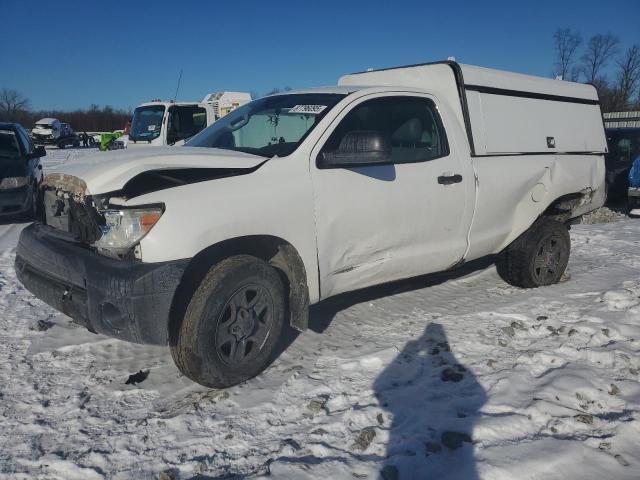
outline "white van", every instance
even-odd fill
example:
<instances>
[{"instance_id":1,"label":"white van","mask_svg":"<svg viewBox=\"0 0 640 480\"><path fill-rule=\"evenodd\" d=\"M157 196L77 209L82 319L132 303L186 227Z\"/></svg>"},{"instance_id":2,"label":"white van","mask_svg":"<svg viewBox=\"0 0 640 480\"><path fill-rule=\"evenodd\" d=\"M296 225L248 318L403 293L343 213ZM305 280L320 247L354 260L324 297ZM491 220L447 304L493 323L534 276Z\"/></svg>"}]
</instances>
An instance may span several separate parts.
<instances>
[{"instance_id":1,"label":"white van","mask_svg":"<svg viewBox=\"0 0 640 480\"><path fill-rule=\"evenodd\" d=\"M408 277L455 268L470 260L496 254L498 271L507 282L525 289L558 283L567 265L570 252L569 224L575 219L603 204L606 142L596 90L591 86L444 62L345 75L335 87L288 92L258 99L228 114L178 148L136 150L69 164L44 179L45 221L24 229L15 255L17 275L27 289L89 329L129 341L169 345L178 368L196 382L217 388L232 385L258 374L272 360L285 328L307 329L309 305L337 294Z\"/></svg>"}]
</instances>

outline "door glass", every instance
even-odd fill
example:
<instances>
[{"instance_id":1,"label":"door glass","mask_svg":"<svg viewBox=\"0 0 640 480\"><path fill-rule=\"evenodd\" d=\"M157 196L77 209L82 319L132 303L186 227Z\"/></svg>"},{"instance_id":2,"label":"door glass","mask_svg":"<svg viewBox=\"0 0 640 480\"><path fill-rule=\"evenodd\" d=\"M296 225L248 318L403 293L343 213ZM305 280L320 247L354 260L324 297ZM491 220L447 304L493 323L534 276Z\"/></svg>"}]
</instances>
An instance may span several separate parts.
<instances>
[{"instance_id":1,"label":"door glass","mask_svg":"<svg viewBox=\"0 0 640 480\"><path fill-rule=\"evenodd\" d=\"M174 143L177 141L190 138L206 127L206 109L196 106L174 106L170 108L167 138L167 143Z\"/></svg>"},{"instance_id":2,"label":"door glass","mask_svg":"<svg viewBox=\"0 0 640 480\"><path fill-rule=\"evenodd\" d=\"M25 154L25 155L29 155L33 153L33 150L31 142L27 135L22 131L19 129L17 129L17 136L19 140L22 147L22 149Z\"/></svg>"},{"instance_id":3,"label":"door glass","mask_svg":"<svg viewBox=\"0 0 640 480\"><path fill-rule=\"evenodd\" d=\"M348 133L356 131L375 131L380 133L388 139L392 146L392 163L410 163L430 160L448 155L448 145L443 126L434 104L431 100L425 98L411 97L385 97L364 102L352 109L340 123L325 145L322 151L335 151L339 149L341 141Z\"/></svg>"},{"instance_id":4,"label":"door glass","mask_svg":"<svg viewBox=\"0 0 640 480\"><path fill-rule=\"evenodd\" d=\"M18 141L18 137L15 132L7 130L0 130L0 168L9 164L14 165L20 161L22 155Z\"/></svg>"}]
</instances>

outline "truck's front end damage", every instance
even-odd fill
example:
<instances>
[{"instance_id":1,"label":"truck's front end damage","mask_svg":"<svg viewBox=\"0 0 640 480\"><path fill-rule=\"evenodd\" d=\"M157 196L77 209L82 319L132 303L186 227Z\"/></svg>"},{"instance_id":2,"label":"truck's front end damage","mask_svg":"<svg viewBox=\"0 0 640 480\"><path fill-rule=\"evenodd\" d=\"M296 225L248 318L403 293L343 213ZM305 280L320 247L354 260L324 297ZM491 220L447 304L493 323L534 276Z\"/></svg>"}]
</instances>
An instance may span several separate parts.
<instances>
[{"instance_id":1,"label":"truck's front end damage","mask_svg":"<svg viewBox=\"0 0 640 480\"><path fill-rule=\"evenodd\" d=\"M168 336L168 316L175 292L187 263L183 260L157 263L144 263L139 260L139 241L153 226L162 215L162 206L155 205L138 208L126 208L110 205L108 196L90 195L84 181L71 175L54 174L47 177L43 184L43 197L44 223L35 223L23 231L17 250L15 266L19 280L36 296L90 330L137 343L166 344Z\"/></svg>"}]
</instances>

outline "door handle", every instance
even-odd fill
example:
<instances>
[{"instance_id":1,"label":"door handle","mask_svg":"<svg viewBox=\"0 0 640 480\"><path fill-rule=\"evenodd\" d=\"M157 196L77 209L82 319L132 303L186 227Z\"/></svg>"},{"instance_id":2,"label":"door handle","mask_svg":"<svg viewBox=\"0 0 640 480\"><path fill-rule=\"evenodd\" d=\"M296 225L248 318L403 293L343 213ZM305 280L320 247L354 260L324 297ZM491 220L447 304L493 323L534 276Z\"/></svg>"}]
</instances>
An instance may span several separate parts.
<instances>
[{"instance_id":1,"label":"door handle","mask_svg":"<svg viewBox=\"0 0 640 480\"><path fill-rule=\"evenodd\" d=\"M446 185L463 182L462 181L462 176L459 174L456 174L452 175L442 175L437 178L439 184Z\"/></svg>"}]
</instances>

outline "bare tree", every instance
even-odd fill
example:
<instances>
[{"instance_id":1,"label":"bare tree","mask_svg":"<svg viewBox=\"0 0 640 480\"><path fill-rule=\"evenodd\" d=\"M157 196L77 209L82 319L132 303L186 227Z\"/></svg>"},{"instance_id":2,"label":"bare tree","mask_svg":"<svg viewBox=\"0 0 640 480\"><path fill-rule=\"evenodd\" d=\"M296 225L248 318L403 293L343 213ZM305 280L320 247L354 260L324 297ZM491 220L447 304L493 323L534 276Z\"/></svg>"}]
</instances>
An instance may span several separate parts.
<instances>
[{"instance_id":1,"label":"bare tree","mask_svg":"<svg viewBox=\"0 0 640 480\"><path fill-rule=\"evenodd\" d=\"M556 31L553 37L554 41L554 46L556 53L556 61L554 75L566 80L570 75L573 80L577 75L578 71L573 66L577 50L581 43L581 37L578 32L574 32L569 28L563 28Z\"/></svg>"},{"instance_id":2,"label":"bare tree","mask_svg":"<svg viewBox=\"0 0 640 480\"><path fill-rule=\"evenodd\" d=\"M268 96L283 92L283 91L286 92L290 91L293 89L289 86L286 86L282 89L278 87L275 87L270 90L266 93L265 92L265 96Z\"/></svg>"},{"instance_id":3,"label":"bare tree","mask_svg":"<svg viewBox=\"0 0 640 480\"><path fill-rule=\"evenodd\" d=\"M640 85L640 46L636 44L630 47L626 52L624 56L617 61L619 67L617 81L617 107L624 110L629 107L633 100L634 96L638 92Z\"/></svg>"},{"instance_id":4,"label":"bare tree","mask_svg":"<svg viewBox=\"0 0 640 480\"><path fill-rule=\"evenodd\" d=\"M0 118L6 121L12 122L17 120L23 113L27 111L29 107L29 100L16 90L4 88L0 92Z\"/></svg>"},{"instance_id":5,"label":"bare tree","mask_svg":"<svg viewBox=\"0 0 640 480\"><path fill-rule=\"evenodd\" d=\"M610 33L604 35L599 34L590 38L586 48L586 53L581 57L582 63L582 68L586 81L595 85L601 77L601 71L606 65L618 52L619 39Z\"/></svg>"}]
</instances>

